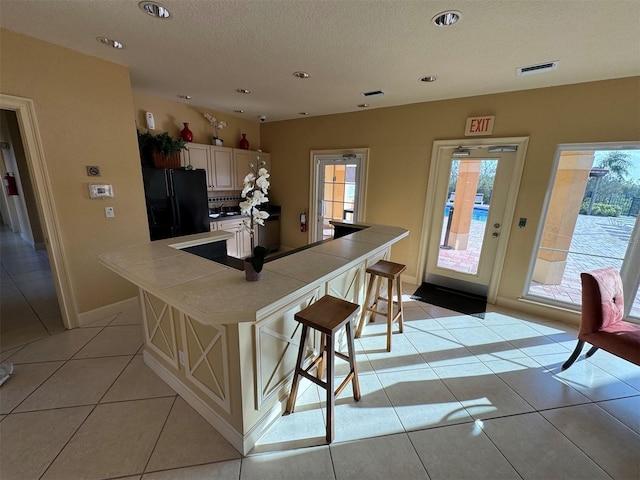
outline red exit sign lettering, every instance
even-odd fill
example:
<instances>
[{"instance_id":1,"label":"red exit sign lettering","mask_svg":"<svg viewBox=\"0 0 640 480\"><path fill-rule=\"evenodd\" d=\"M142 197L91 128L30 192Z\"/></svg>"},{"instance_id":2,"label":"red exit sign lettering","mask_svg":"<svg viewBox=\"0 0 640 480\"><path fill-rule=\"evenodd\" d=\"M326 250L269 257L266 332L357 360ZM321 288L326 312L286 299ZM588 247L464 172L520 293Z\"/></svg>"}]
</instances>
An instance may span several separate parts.
<instances>
[{"instance_id":1,"label":"red exit sign lettering","mask_svg":"<svg viewBox=\"0 0 640 480\"><path fill-rule=\"evenodd\" d=\"M472 136L491 135L493 131L493 127L495 118L494 116L487 116L483 117L471 117L467 119L466 123L465 132L465 136Z\"/></svg>"}]
</instances>

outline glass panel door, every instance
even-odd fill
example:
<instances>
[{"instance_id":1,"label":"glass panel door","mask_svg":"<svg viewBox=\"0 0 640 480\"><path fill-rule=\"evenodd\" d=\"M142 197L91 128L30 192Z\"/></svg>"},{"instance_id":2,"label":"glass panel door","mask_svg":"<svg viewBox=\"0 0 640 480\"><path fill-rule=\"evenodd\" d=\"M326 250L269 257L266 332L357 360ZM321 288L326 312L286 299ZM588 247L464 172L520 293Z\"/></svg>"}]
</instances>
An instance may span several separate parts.
<instances>
[{"instance_id":1,"label":"glass panel door","mask_svg":"<svg viewBox=\"0 0 640 480\"><path fill-rule=\"evenodd\" d=\"M498 161L494 159L477 160L473 159L455 160L451 161L449 184L442 228L440 249L438 253L437 266L468 274L477 274L481 254L483 246Z\"/></svg>"},{"instance_id":2,"label":"glass panel door","mask_svg":"<svg viewBox=\"0 0 640 480\"><path fill-rule=\"evenodd\" d=\"M333 220L355 220L357 216L357 204L356 200L358 192L357 181L359 174L360 162L358 158L352 159L345 159L341 157L333 157L329 158L320 158L319 163L319 188L317 228L317 241L334 237L334 227L329 222Z\"/></svg>"},{"instance_id":3,"label":"glass panel door","mask_svg":"<svg viewBox=\"0 0 640 480\"><path fill-rule=\"evenodd\" d=\"M486 295L495 263L502 232L507 200L516 158L514 150L495 153L489 152L488 147L478 146L465 149L465 158L457 157L455 152L442 152L438 157L435 192L434 215L429 242L425 275L425 282L439 284L469 292Z\"/></svg>"}]
</instances>

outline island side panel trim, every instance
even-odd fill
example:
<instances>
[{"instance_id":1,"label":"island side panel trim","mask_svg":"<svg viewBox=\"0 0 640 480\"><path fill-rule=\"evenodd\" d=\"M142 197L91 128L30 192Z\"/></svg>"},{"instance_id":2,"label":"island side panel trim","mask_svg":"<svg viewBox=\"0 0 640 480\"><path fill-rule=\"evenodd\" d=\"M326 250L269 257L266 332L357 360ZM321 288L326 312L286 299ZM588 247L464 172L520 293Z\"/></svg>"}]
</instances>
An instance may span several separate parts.
<instances>
[{"instance_id":1,"label":"island side panel trim","mask_svg":"<svg viewBox=\"0 0 640 480\"><path fill-rule=\"evenodd\" d=\"M271 316L255 325L255 363L256 385L255 400L256 410L261 410L275 395L278 400L288 395L291 381L297 358L298 349L300 344L300 324L294 319L294 315L319 299L320 291L317 287L311 292L304 295L290 303ZM309 354L313 351L318 342L314 335L309 335L310 341L308 346Z\"/></svg>"},{"instance_id":2,"label":"island side panel trim","mask_svg":"<svg viewBox=\"0 0 640 480\"><path fill-rule=\"evenodd\" d=\"M145 345L153 351L153 352L175 368L178 369L178 352L175 332L176 332L173 314L173 308L167 303L154 296L142 289L139 289L139 297L143 321L143 326L145 337Z\"/></svg>"},{"instance_id":3,"label":"island side panel trim","mask_svg":"<svg viewBox=\"0 0 640 480\"><path fill-rule=\"evenodd\" d=\"M185 359L184 365L186 378L223 409L226 413L231 414L230 398L229 367L227 358L227 338L224 325L205 325L190 316L180 312L180 327Z\"/></svg>"}]
</instances>

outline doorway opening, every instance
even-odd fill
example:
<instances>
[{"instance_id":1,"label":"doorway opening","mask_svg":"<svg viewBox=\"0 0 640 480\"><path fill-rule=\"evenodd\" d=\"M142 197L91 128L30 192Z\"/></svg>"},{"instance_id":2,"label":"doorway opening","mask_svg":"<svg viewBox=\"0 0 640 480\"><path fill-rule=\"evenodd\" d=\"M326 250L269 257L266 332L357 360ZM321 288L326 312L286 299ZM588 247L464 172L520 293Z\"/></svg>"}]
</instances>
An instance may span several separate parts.
<instances>
[{"instance_id":1,"label":"doorway opening","mask_svg":"<svg viewBox=\"0 0 640 480\"><path fill-rule=\"evenodd\" d=\"M15 116L16 124L16 143L20 142L20 147L23 151L24 165L21 171L23 184L28 182L33 194L33 204L29 211L29 217L36 217L40 224L43 238L42 238L51 271L51 277L55 291L64 328L69 329L78 326L77 310L73 296L68 268L62 247L62 242L57 220L54 200L37 123L33 101L29 99L0 94L0 109Z\"/></svg>"},{"instance_id":2,"label":"doorway opening","mask_svg":"<svg viewBox=\"0 0 640 480\"><path fill-rule=\"evenodd\" d=\"M434 141L425 209L424 229L422 234L418 276L426 283L444 287L486 298L489 303L494 303L515 209L515 205L526 153L528 137L511 138Z\"/></svg>"},{"instance_id":3,"label":"doorway opening","mask_svg":"<svg viewBox=\"0 0 640 480\"><path fill-rule=\"evenodd\" d=\"M367 155L369 149L355 149L344 151L311 151L311 182L312 182L309 217L309 244L334 237L334 228L330 221L363 221L366 189Z\"/></svg>"}]
</instances>

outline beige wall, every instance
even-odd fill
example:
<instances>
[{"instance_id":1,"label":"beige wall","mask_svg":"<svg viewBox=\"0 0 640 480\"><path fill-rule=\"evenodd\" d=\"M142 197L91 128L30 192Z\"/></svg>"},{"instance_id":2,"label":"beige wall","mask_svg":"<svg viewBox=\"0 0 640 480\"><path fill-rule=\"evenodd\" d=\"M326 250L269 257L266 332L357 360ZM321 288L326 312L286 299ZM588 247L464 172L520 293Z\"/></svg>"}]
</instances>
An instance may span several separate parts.
<instances>
[{"instance_id":1,"label":"beige wall","mask_svg":"<svg viewBox=\"0 0 640 480\"><path fill-rule=\"evenodd\" d=\"M260 124L251 120L209 112L230 125L220 132L226 146L236 147L242 131L246 132L252 149L259 147L272 154L271 202L283 205L283 245L296 246L306 243L306 234L299 233L299 213L309 208L309 152L314 149L370 147L366 221L408 227L412 234L393 248L393 258L408 265L407 275L415 275L416 271L431 150L434 139L463 138L465 121L468 116L496 115L494 137L525 136L531 137L515 217L528 217L527 228L513 227L499 295L516 299L521 293L556 147L560 143L627 141L640 139L640 78L632 78L434 102L330 116ZM144 131L144 111L154 112L157 132L165 130L176 136L185 121L189 123L196 143L209 143L212 130L199 107L131 91L128 70L123 67L20 35L1 30L0 93L33 99L51 182L78 311L82 313L134 296L136 292L129 284L99 265L96 256L115 247L149 240L136 138L136 124ZM106 202L88 199L85 165L100 165L104 174L99 181L114 184L115 198ZM116 218L105 219L104 206L114 205Z\"/></svg>"},{"instance_id":2,"label":"beige wall","mask_svg":"<svg viewBox=\"0 0 640 480\"><path fill-rule=\"evenodd\" d=\"M148 240L139 156L137 146L132 97L127 68L1 29L0 34L0 93L34 100L37 121L42 141L44 158L49 173L60 230L78 313L82 313L137 295L133 286L99 264L97 255L116 247ZM114 185L115 198L105 201L91 200L88 195L89 178L86 174L85 165L99 165L103 171L99 181ZM106 205L115 207L115 218L107 219L103 210Z\"/></svg>"},{"instance_id":3,"label":"beige wall","mask_svg":"<svg viewBox=\"0 0 640 480\"><path fill-rule=\"evenodd\" d=\"M345 114L261 124L261 137L264 149L272 154L272 202L282 205L282 244L296 246L306 243L306 235L299 231L298 214L308 208L310 167L309 152L315 149L334 149L360 147L370 147L366 221L400 226L410 230L410 236L393 247L393 260L407 264L407 276L416 275L431 151L434 140L464 138L465 119L471 116L496 115L493 137L529 136L530 140L514 218L527 217L527 226L521 229L514 223L498 296L513 299L519 297L522 291L557 145L561 143L635 141L640 140L640 77L425 103Z\"/></svg>"},{"instance_id":4,"label":"beige wall","mask_svg":"<svg viewBox=\"0 0 640 480\"><path fill-rule=\"evenodd\" d=\"M193 143L212 144L211 138L215 132L208 120L202 115L207 112L218 120L227 122L228 126L218 131L218 137L222 139L225 147L237 148L241 137L241 133L246 133L252 150L260 148L260 125L257 119L254 121L239 117L235 117L179 101L173 101L143 93L139 91L133 91L133 104L136 117L136 123L140 131L147 131L145 116L145 112L149 111L153 113L156 128L151 133L156 134L165 131L178 138L180 131L184 128L183 122L189 122L189 128L193 133Z\"/></svg>"}]
</instances>

